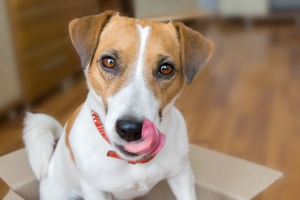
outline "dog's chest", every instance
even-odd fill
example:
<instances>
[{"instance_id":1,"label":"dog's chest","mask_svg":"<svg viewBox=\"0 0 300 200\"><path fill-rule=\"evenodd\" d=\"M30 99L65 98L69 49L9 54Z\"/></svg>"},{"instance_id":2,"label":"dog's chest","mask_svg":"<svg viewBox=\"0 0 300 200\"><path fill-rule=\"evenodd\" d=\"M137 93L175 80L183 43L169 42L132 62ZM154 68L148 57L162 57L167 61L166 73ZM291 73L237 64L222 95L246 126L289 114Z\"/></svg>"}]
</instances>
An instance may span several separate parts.
<instances>
[{"instance_id":1,"label":"dog's chest","mask_svg":"<svg viewBox=\"0 0 300 200\"><path fill-rule=\"evenodd\" d=\"M114 190L111 192L115 199L132 199L136 197L142 196L148 193L155 184L156 186L157 180L147 180L145 181L141 181L132 183L126 186L127 185L124 185L118 189Z\"/></svg>"},{"instance_id":2,"label":"dog's chest","mask_svg":"<svg viewBox=\"0 0 300 200\"><path fill-rule=\"evenodd\" d=\"M145 166L127 166L130 167L134 167L131 169L127 170L126 174L120 175L120 184L114 185L117 186L112 189L112 193L116 199L131 199L138 196L144 195L151 190L151 188L161 180L165 178L166 174L166 172L162 169L157 166L143 167Z\"/></svg>"}]
</instances>

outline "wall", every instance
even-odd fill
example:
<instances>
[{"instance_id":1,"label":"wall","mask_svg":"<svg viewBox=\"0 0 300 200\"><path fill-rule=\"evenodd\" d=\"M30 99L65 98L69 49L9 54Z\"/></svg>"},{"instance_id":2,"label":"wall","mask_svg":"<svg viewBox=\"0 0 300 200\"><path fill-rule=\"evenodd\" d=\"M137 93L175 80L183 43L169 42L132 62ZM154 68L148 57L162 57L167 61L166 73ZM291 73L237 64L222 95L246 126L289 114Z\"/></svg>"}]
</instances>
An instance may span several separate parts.
<instances>
[{"instance_id":1,"label":"wall","mask_svg":"<svg viewBox=\"0 0 300 200\"><path fill-rule=\"evenodd\" d=\"M157 16L161 16L174 14L187 11L199 9L199 1L197 0L134 0L135 17L138 18L145 18Z\"/></svg>"},{"instance_id":2,"label":"wall","mask_svg":"<svg viewBox=\"0 0 300 200\"><path fill-rule=\"evenodd\" d=\"M236 17L253 16L260 16L267 15L269 10L269 0L220 0L219 3L219 11L221 16L227 17L238 16Z\"/></svg>"},{"instance_id":3,"label":"wall","mask_svg":"<svg viewBox=\"0 0 300 200\"><path fill-rule=\"evenodd\" d=\"M271 0L270 5L271 3L271 8L280 10L285 9L299 9L300 7L300 1L298 0Z\"/></svg>"},{"instance_id":4,"label":"wall","mask_svg":"<svg viewBox=\"0 0 300 200\"><path fill-rule=\"evenodd\" d=\"M213 13L216 13L224 17L234 17L261 16L265 15L269 13L269 0L134 0L135 16L138 18L148 18L158 16L170 15L174 14L187 12L195 10L204 9L209 10Z\"/></svg>"}]
</instances>

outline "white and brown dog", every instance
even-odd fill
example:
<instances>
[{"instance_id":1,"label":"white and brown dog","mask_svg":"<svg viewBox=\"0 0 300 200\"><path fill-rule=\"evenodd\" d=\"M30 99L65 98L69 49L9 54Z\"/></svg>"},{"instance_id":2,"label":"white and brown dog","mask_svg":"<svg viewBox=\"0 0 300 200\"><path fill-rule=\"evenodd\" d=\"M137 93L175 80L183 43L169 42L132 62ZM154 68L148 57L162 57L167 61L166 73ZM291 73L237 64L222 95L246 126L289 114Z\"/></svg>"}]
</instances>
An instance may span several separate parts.
<instances>
[{"instance_id":1,"label":"white and brown dog","mask_svg":"<svg viewBox=\"0 0 300 200\"><path fill-rule=\"evenodd\" d=\"M186 126L181 113L173 106L181 91L185 82L190 83L197 72L209 58L213 50L213 43L197 32L177 22L163 23L152 22L119 16L116 12L108 11L98 15L85 17L71 21L69 29L71 39L80 57L86 78L89 91L86 101L74 113L67 122L64 128L54 119L46 115L28 113L25 119L24 140L29 157L30 163L35 174L40 181L40 194L42 200L61 200L83 198L87 200L114 199L131 199L145 194L159 181L166 179L177 199L182 200L196 199L194 187L194 181L188 158L189 147ZM54 152L54 142L59 137L58 143Z\"/></svg>"}]
</instances>

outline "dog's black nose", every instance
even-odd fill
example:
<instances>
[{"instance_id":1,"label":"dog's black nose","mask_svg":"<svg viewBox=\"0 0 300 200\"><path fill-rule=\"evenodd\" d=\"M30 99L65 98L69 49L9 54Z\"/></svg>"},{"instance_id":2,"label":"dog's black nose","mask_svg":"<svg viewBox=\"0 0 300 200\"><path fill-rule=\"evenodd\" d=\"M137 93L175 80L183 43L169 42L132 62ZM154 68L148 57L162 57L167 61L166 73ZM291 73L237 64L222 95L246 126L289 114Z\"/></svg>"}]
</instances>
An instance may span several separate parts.
<instances>
[{"instance_id":1,"label":"dog's black nose","mask_svg":"<svg viewBox=\"0 0 300 200\"><path fill-rule=\"evenodd\" d=\"M116 127L116 131L122 139L123 139L129 142L134 141L141 139L142 129L142 127L143 123L141 122L124 120L120 119L122 120L117 120Z\"/></svg>"}]
</instances>

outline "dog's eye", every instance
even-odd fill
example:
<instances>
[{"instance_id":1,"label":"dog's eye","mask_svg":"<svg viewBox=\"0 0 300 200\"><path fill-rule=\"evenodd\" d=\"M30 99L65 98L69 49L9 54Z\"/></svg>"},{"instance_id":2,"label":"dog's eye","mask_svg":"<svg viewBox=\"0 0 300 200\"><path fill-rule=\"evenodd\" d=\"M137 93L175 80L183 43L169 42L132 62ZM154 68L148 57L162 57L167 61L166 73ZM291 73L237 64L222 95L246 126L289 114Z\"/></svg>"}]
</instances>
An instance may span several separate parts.
<instances>
[{"instance_id":1,"label":"dog's eye","mask_svg":"<svg viewBox=\"0 0 300 200\"><path fill-rule=\"evenodd\" d=\"M116 64L114 59L111 57L104 57L101 62L102 62L102 65L107 68L114 68Z\"/></svg>"},{"instance_id":2,"label":"dog's eye","mask_svg":"<svg viewBox=\"0 0 300 200\"><path fill-rule=\"evenodd\" d=\"M173 66L169 64L165 63L166 64L161 65L158 70L159 73L163 75L170 75L173 71Z\"/></svg>"}]
</instances>

